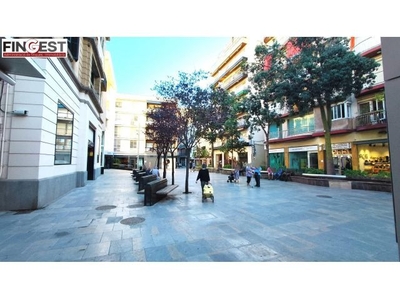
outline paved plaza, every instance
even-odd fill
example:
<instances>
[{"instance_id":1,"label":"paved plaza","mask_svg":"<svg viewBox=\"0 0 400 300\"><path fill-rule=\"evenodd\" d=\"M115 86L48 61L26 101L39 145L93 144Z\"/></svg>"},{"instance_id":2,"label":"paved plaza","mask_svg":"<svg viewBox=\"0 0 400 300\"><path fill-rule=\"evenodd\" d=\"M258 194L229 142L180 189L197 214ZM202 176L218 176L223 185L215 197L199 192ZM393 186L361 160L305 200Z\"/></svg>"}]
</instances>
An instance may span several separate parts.
<instances>
[{"instance_id":1,"label":"paved plaza","mask_svg":"<svg viewBox=\"0 0 400 300\"><path fill-rule=\"evenodd\" d=\"M144 195L137 193L138 187L131 178L129 171L106 169L104 174L84 187L75 189L43 209L27 212L0 212L0 262L176 262L399 262L398 247L396 243L392 197L391 193L312 186L291 182L261 180L261 187L247 187L243 176L239 184L227 183L227 175L211 173L211 180L214 187L215 203L201 201L200 183L195 183L197 172L189 174L189 194L184 193L185 169L176 169L175 183L180 185L169 196L152 206L143 206ZM171 183L171 173L168 169L167 178Z\"/></svg>"}]
</instances>

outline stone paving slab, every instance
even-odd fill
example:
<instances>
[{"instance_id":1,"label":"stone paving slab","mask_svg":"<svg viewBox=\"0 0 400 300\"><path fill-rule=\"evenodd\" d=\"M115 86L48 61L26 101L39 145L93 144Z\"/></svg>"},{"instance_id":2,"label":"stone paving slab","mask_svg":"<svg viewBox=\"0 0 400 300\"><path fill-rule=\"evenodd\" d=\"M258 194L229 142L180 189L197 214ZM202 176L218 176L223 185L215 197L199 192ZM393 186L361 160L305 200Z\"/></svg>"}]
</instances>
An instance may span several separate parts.
<instances>
[{"instance_id":1,"label":"stone paving slab","mask_svg":"<svg viewBox=\"0 0 400 300\"><path fill-rule=\"evenodd\" d=\"M164 199L152 206L143 206L143 195L138 194L129 171L106 169L104 174L84 187L75 189L43 209L24 213L0 212L0 262L210 262L399 262L398 247L395 237L392 197L391 193L305 185L293 182L261 180L261 187L247 187L243 176L239 184L226 182L227 176L223 174L211 173L211 180L214 187L215 203L209 201L202 204L200 185L195 183L197 173L189 173L189 194L184 193L184 169L176 169L174 182L180 186ZM166 176L171 184L171 174L169 169ZM122 223L129 218L130 222Z\"/></svg>"}]
</instances>

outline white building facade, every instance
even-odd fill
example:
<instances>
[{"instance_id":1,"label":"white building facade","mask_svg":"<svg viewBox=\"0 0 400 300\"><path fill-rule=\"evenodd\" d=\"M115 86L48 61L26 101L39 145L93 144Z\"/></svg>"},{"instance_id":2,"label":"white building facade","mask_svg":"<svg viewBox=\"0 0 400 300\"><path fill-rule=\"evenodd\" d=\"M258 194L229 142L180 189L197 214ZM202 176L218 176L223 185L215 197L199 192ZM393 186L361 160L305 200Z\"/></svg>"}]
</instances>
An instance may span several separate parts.
<instances>
[{"instance_id":1,"label":"white building facade","mask_svg":"<svg viewBox=\"0 0 400 300\"><path fill-rule=\"evenodd\" d=\"M1 163L0 190L0 210L30 210L42 208L74 188L84 186L88 180L94 180L102 173L103 161L102 149L104 132L104 123L102 93L106 91L106 79L103 67L105 38L100 37L76 38L68 38L68 58L33 58L32 63L42 76L24 76L23 68L17 72L7 66L14 64L16 67L19 61L9 61L5 58L0 59L0 70L15 81L10 84L2 80L0 123L1 134L0 155Z\"/></svg>"}]
</instances>

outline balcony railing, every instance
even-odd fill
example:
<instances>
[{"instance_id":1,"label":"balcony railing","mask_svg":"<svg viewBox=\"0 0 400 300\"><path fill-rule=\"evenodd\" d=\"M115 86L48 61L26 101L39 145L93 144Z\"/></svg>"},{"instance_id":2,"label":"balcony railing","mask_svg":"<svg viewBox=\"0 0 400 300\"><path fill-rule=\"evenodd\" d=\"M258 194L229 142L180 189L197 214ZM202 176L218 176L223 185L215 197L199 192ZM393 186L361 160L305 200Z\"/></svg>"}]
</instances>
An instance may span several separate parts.
<instances>
[{"instance_id":1,"label":"balcony railing","mask_svg":"<svg viewBox=\"0 0 400 300\"><path fill-rule=\"evenodd\" d=\"M246 74L239 72L231 77L228 81L225 81L222 85L221 83L221 88L227 90L237 83L241 81L242 79L246 78Z\"/></svg>"},{"instance_id":2,"label":"balcony railing","mask_svg":"<svg viewBox=\"0 0 400 300\"><path fill-rule=\"evenodd\" d=\"M247 38L245 37L237 37L239 38L234 38L225 48L224 50L220 52L216 61L212 67L212 73L216 74L221 67L225 64L229 57L231 57L246 45L247 45Z\"/></svg>"},{"instance_id":3,"label":"balcony railing","mask_svg":"<svg viewBox=\"0 0 400 300\"><path fill-rule=\"evenodd\" d=\"M301 135L309 133L313 133L315 130L315 129L314 125L307 125L309 126L305 126L293 128L289 130L279 130L274 132L270 132L269 137L271 139L282 139L295 136Z\"/></svg>"},{"instance_id":4,"label":"balcony railing","mask_svg":"<svg viewBox=\"0 0 400 300\"><path fill-rule=\"evenodd\" d=\"M373 125L378 124L387 123L385 110L378 110L380 111L376 111L364 114L361 115L356 117L356 127L370 126Z\"/></svg>"}]
</instances>

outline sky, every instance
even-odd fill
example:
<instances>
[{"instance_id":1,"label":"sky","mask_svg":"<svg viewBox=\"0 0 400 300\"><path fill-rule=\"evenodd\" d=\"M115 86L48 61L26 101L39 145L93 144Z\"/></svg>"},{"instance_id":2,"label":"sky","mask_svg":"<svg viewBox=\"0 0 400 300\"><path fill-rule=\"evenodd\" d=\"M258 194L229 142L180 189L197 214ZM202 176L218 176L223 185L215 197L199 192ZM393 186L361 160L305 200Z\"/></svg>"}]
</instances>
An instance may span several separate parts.
<instances>
[{"instance_id":1,"label":"sky","mask_svg":"<svg viewBox=\"0 0 400 300\"><path fill-rule=\"evenodd\" d=\"M231 37L166 37L110 37L110 41L106 43L106 49L110 52L115 76L118 93L146 96L150 96L156 93L152 90L157 82L169 80L169 77L177 78L179 71L190 73L196 70L202 70L210 72L220 53L230 41Z\"/></svg>"}]
</instances>

